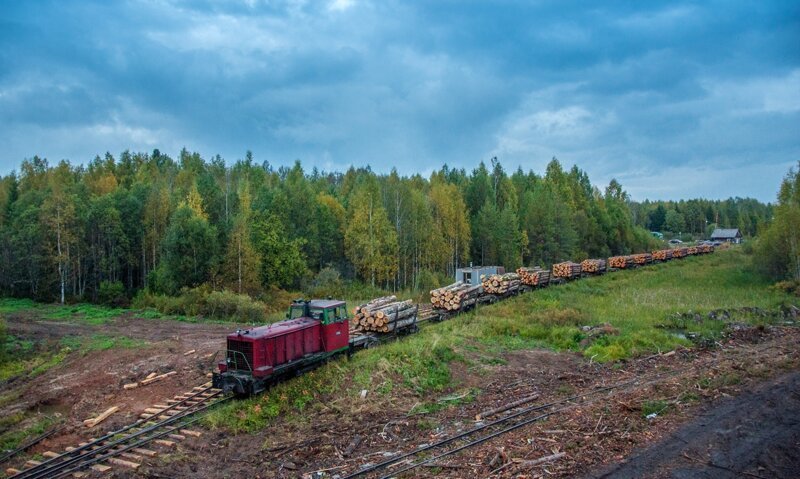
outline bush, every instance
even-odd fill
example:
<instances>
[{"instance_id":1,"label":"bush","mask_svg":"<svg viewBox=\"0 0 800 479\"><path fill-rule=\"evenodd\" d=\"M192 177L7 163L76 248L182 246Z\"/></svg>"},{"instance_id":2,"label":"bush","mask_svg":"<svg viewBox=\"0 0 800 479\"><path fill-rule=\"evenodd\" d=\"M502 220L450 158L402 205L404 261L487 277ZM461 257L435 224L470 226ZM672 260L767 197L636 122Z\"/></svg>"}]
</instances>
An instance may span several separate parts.
<instances>
[{"instance_id":1,"label":"bush","mask_svg":"<svg viewBox=\"0 0 800 479\"><path fill-rule=\"evenodd\" d=\"M125 289L123 284L119 281L109 282L111 281L101 281L98 292L98 299L101 304L113 306L123 306L127 304L128 300L125 294Z\"/></svg>"},{"instance_id":2,"label":"bush","mask_svg":"<svg viewBox=\"0 0 800 479\"><path fill-rule=\"evenodd\" d=\"M266 318L266 310L264 305L251 299L249 296L241 295L226 291L213 291L206 298L203 310L203 315L210 317L221 319L227 319L239 322L263 322Z\"/></svg>"},{"instance_id":3,"label":"bush","mask_svg":"<svg viewBox=\"0 0 800 479\"><path fill-rule=\"evenodd\" d=\"M184 288L179 296L171 296L153 293L149 291L141 291L133 301L133 306L140 309L152 308L166 315L204 316L211 319L244 322L264 322L267 317L267 306L262 302L254 300L246 295L241 295L226 291L211 291L207 284L196 288Z\"/></svg>"},{"instance_id":4,"label":"bush","mask_svg":"<svg viewBox=\"0 0 800 479\"><path fill-rule=\"evenodd\" d=\"M329 266L321 269L312 282L309 294L314 297L324 297L328 296L335 297L341 297L345 291L339 270Z\"/></svg>"}]
</instances>

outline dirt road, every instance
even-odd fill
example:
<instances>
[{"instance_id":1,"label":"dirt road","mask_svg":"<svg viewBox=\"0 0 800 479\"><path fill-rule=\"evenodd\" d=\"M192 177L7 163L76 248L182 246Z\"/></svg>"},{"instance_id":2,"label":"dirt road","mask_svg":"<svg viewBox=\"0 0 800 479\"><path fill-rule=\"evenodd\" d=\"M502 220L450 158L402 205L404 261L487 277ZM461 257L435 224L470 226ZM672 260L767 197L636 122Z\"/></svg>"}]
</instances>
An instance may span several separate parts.
<instances>
[{"instance_id":1,"label":"dirt road","mask_svg":"<svg viewBox=\"0 0 800 479\"><path fill-rule=\"evenodd\" d=\"M664 440L642 451L635 453L625 462L588 476L593 479L660 478L686 479L691 478L795 478L800 476L800 372L793 372L762 384L758 388L722 402L679 429Z\"/></svg>"}]
</instances>

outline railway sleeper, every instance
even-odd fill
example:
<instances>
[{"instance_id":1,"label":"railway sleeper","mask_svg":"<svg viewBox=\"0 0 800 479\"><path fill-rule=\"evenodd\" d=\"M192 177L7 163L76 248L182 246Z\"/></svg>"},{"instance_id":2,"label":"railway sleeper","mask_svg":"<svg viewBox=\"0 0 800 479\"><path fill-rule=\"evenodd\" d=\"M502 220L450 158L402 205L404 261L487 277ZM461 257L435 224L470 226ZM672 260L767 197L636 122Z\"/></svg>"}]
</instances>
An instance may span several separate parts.
<instances>
[{"instance_id":1,"label":"railway sleeper","mask_svg":"<svg viewBox=\"0 0 800 479\"><path fill-rule=\"evenodd\" d=\"M156 451L144 448L132 448L131 451L132 451L143 456L152 457L156 457L158 456L158 452Z\"/></svg>"},{"instance_id":2,"label":"railway sleeper","mask_svg":"<svg viewBox=\"0 0 800 479\"><path fill-rule=\"evenodd\" d=\"M106 459L109 463L125 467L136 470L141 466L141 464L114 457Z\"/></svg>"}]
</instances>

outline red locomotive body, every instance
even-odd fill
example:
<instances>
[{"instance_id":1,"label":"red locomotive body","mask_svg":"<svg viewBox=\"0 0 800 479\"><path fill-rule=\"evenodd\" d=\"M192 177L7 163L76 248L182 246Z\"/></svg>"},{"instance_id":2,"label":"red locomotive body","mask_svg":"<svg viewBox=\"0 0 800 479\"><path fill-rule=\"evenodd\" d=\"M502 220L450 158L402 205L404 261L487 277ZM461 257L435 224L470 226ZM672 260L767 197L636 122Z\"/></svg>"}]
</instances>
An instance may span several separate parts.
<instances>
[{"instance_id":1,"label":"red locomotive body","mask_svg":"<svg viewBox=\"0 0 800 479\"><path fill-rule=\"evenodd\" d=\"M224 361L219 363L219 373L215 373L213 379L214 386L241 394L256 394L280 378L290 374L298 374L319 364L334 355L347 351L349 347L349 328L345 303L341 301L313 300L293 302L287 315L287 320L272 324L234 332L227 337L227 348Z\"/></svg>"}]
</instances>

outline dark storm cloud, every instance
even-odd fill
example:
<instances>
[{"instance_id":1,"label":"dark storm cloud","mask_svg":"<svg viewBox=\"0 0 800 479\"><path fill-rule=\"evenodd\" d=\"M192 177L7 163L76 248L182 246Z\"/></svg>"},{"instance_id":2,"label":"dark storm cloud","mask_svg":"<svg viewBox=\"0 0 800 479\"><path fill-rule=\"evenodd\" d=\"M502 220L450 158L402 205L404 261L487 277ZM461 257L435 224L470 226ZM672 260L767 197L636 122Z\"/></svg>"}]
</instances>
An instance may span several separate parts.
<instances>
[{"instance_id":1,"label":"dark storm cloud","mask_svg":"<svg viewBox=\"0 0 800 479\"><path fill-rule=\"evenodd\" d=\"M0 23L0 158L6 173L32 154L82 163L98 153L158 149L175 154L182 146L235 161L251 148L258 159L281 165L300 158L308 168L339 169L369 163L376 171L428 172L442 163L470 168L496 154L510 171L519 165L540 171L552 156L587 170L598 184L617 176L635 198L755 196L763 200L772 199L781 175L800 157L800 10L794 2L645 2L606 2L599 6L582 2L479 2L258 1L240 2L143 1L139 2L16 2L4 5Z\"/></svg>"}]
</instances>

